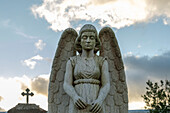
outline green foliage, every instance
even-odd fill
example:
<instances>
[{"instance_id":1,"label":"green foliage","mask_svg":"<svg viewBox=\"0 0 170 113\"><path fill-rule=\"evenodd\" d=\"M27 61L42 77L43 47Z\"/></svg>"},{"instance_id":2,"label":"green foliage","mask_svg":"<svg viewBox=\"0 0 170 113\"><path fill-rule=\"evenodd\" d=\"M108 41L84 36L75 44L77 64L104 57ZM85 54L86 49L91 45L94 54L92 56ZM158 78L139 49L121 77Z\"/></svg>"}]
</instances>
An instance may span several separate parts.
<instances>
[{"instance_id":1,"label":"green foliage","mask_svg":"<svg viewBox=\"0 0 170 113\"><path fill-rule=\"evenodd\" d=\"M149 80L145 83L147 84L146 90L147 90L145 95L142 95L142 99L143 98L145 103L146 103L145 109L149 109L150 111L150 113L166 113L166 106L169 106L170 104L170 81L168 80L163 81L161 80L159 85L157 82L153 83L153 82Z\"/></svg>"}]
</instances>

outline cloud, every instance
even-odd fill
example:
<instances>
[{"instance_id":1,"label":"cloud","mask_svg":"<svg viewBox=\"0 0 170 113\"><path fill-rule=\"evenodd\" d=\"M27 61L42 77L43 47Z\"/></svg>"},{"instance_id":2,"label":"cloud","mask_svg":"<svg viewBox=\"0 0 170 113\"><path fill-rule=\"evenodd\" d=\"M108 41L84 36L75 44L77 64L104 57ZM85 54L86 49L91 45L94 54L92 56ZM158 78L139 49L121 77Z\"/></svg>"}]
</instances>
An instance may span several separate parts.
<instances>
[{"instance_id":1,"label":"cloud","mask_svg":"<svg viewBox=\"0 0 170 113\"><path fill-rule=\"evenodd\" d=\"M170 7L170 1L168 0L160 0L162 1L158 0L148 0L150 1L146 0L147 8L147 9L149 12L149 14L151 17L156 16L164 16L170 18L170 11L169 13Z\"/></svg>"},{"instance_id":2,"label":"cloud","mask_svg":"<svg viewBox=\"0 0 170 113\"><path fill-rule=\"evenodd\" d=\"M21 84L21 89L24 90L28 88L29 86L30 85L26 85L24 82L20 82Z\"/></svg>"},{"instance_id":3,"label":"cloud","mask_svg":"<svg viewBox=\"0 0 170 113\"><path fill-rule=\"evenodd\" d=\"M21 89L25 91L26 88L30 88L33 92L35 92L39 94L41 94L45 96L47 96L48 90L49 76L50 75L40 75L31 79L29 79L29 84L25 84L25 82L19 81L21 86Z\"/></svg>"},{"instance_id":4,"label":"cloud","mask_svg":"<svg viewBox=\"0 0 170 113\"><path fill-rule=\"evenodd\" d=\"M37 77L33 79L32 78L31 84L32 90L33 90L40 94L47 96L48 94L48 87L49 79L47 78L41 77L43 76L39 76ZM50 77L48 75L45 76Z\"/></svg>"},{"instance_id":5,"label":"cloud","mask_svg":"<svg viewBox=\"0 0 170 113\"><path fill-rule=\"evenodd\" d=\"M36 48L39 50L43 50L43 49L46 44L46 43L43 42L43 40L37 40L39 41L35 43Z\"/></svg>"},{"instance_id":6,"label":"cloud","mask_svg":"<svg viewBox=\"0 0 170 113\"><path fill-rule=\"evenodd\" d=\"M170 69L169 71L170 63L170 50L169 52L163 53L163 54L151 57L146 56L138 57L137 57L132 54L124 56L124 60L126 69L126 74L129 90L129 94L130 102L137 101L143 101L143 99L141 97L145 92L146 81L150 79L151 81L158 82L161 80L170 79Z\"/></svg>"},{"instance_id":7,"label":"cloud","mask_svg":"<svg viewBox=\"0 0 170 113\"><path fill-rule=\"evenodd\" d=\"M24 76L20 77L9 78L5 78L1 76L0 79L0 92L1 90L0 94L3 98L3 102L2 100L0 103L1 108L5 108L3 109L7 110L13 107L18 103L20 102L19 99L20 96L21 98L21 86L19 81L21 81L25 83L25 84L29 84L29 80L28 77Z\"/></svg>"},{"instance_id":8,"label":"cloud","mask_svg":"<svg viewBox=\"0 0 170 113\"><path fill-rule=\"evenodd\" d=\"M5 109L4 109L0 107L0 112L5 112Z\"/></svg>"},{"instance_id":9,"label":"cloud","mask_svg":"<svg viewBox=\"0 0 170 113\"><path fill-rule=\"evenodd\" d=\"M166 25L170 25L170 18L165 18L164 20L163 18L163 23Z\"/></svg>"},{"instance_id":10,"label":"cloud","mask_svg":"<svg viewBox=\"0 0 170 113\"><path fill-rule=\"evenodd\" d=\"M128 103L128 106L129 110L137 110L140 109L138 110L144 109L145 103L143 102L130 102L132 103Z\"/></svg>"},{"instance_id":11,"label":"cloud","mask_svg":"<svg viewBox=\"0 0 170 113\"><path fill-rule=\"evenodd\" d=\"M27 77L29 76L23 75L22 77L18 77L8 78L0 77L0 84L1 82L0 89L0 94L2 98L3 96L3 101L0 102L0 111L2 107L3 108L6 109L3 111L10 109L19 103L26 103L26 98L21 95L21 94L24 90L24 93L26 88L27 88L31 89L29 90L34 93L34 96L28 99L30 103L36 103L34 104L40 105L40 107L45 109L47 110L48 103L47 102L47 96L48 82L49 75L45 74L44 75L40 75L36 77L32 78ZM40 82L43 87L39 86L40 84ZM43 85L42 82L42 81L44 81Z\"/></svg>"},{"instance_id":12,"label":"cloud","mask_svg":"<svg viewBox=\"0 0 170 113\"><path fill-rule=\"evenodd\" d=\"M3 99L2 95L1 97L0 95L0 101L4 100Z\"/></svg>"},{"instance_id":13,"label":"cloud","mask_svg":"<svg viewBox=\"0 0 170 113\"><path fill-rule=\"evenodd\" d=\"M132 69L138 71L146 72L152 75L154 74L154 76L159 77L165 75L170 74L170 69L169 71L170 63L170 52L167 52L161 55L154 56L150 58L151 57L146 56L135 58L137 57L133 55L125 58L126 66L130 69Z\"/></svg>"},{"instance_id":14,"label":"cloud","mask_svg":"<svg viewBox=\"0 0 170 113\"><path fill-rule=\"evenodd\" d=\"M37 19L37 17L44 18L49 24L50 22L50 28L54 30L55 31L60 31L72 26L72 23L81 20L90 21L94 22L94 21L98 22L101 26L106 26L106 25L117 28L118 29L127 26L142 22L146 22L155 21L154 18L161 17L170 19L170 1L168 0L160 0L162 1L156 0L104 0L72 0L74 1L66 0L44 0L42 4L40 5L34 5L30 8L32 12ZM80 27L78 23L76 27Z\"/></svg>"},{"instance_id":15,"label":"cloud","mask_svg":"<svg viewBox=\"0 0 170 113\"><path fill-rule=\"evenodd\" d=\"M37 64L37 61L40 61L44 59L42 56L38 55L35 56L29 59L23 61L22 64L27 66L31 69L34 69L36 64Z\"/></svg>"}]
</instances>

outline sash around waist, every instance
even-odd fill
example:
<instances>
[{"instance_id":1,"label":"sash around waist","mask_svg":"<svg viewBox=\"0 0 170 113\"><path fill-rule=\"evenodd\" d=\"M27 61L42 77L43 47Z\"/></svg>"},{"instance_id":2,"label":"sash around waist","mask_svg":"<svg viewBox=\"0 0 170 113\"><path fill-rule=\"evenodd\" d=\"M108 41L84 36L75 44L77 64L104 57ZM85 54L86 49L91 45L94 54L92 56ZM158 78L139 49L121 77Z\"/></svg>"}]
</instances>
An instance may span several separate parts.
<instances>
[{"instance_id":1,"label":"sash around waist","mask_svg":"<svg viewBox=\"0 0 170 113\"><path fill-rule=\"evenodd\" d=\"M100 83L100 81L96 79L79 79L74 81L74 85L87 83L92 84L94 84L99 85Z\"/></svg>"}]
</instances>

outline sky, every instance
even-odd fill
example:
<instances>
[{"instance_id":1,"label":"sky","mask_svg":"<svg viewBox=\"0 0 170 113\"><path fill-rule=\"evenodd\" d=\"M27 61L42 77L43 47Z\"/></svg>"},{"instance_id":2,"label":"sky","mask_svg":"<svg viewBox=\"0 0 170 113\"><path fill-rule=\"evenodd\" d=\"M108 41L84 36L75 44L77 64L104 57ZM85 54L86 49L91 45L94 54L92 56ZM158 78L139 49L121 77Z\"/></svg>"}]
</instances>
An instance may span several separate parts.
<instances>
[{"instance_id":1,"label":"sky","mask_svg":"<svg viewBox=\"0 0 170 113\"><path fill-rule=\"evenodd\" d=\"M26 97L24 97L20 94L28 87L35 95L30 98L30 103L34 103L47 110L48 102L47 103L48 81L52 64L53 57L54 57L58 42L63 31L64 30L69 27L73 28L78 32L81 27L85 24L93 24L99 32L104 27L111 27L115 34L118 41L125 67L127 86L128 84L129 105L129 109L143 109L145 105L141 96L145 93L146 81L149 79L155 82L166 79L170 80L170 44L169 46L170 38L170 0L71 0L14 0L11 1L7 0L1 0L0 3L0 111L6 111L20 103L26 103Z\"/></svg>"}]
</instances>

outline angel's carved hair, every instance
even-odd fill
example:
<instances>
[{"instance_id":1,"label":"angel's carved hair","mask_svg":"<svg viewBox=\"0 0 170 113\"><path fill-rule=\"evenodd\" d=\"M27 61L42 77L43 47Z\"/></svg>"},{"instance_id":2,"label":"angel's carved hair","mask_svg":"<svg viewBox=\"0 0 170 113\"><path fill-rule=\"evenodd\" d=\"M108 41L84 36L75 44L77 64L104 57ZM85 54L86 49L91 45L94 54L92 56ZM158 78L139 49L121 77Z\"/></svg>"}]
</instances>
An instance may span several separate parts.
<instances>
[{"instance_id":1,"label":"angel's carved hair","mask_svg":"<svg viewBox=\"0 0 170 113\"><path fill-rule=\"evenodd\" d=\"M82 36L83 32L94 32L95 34L96 44L94 49L94 53L98 53L96 52L99 51L101 46L101 42L98 36L97 30L96 29L93 25L89 24L85 24L80 30L79 32L79 36L76 38L75 45L76 50L80 53L82 53L81 38L81 34Z\"/></svg>"}]
</instances>

